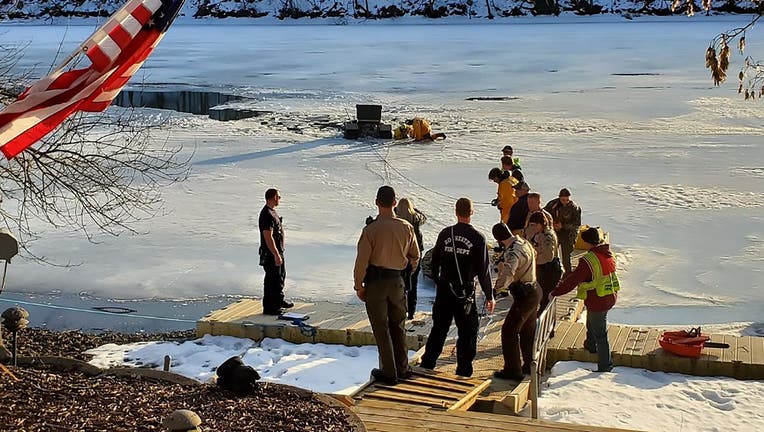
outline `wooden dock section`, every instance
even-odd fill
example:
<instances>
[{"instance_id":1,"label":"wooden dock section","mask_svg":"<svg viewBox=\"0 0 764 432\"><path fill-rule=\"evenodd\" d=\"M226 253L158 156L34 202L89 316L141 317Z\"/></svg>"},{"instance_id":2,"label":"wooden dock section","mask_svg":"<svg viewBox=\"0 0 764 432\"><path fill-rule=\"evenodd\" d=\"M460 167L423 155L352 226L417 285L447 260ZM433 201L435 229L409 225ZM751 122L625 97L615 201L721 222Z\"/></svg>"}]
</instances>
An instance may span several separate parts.
<instances>
[{"instance_id":1,"label":"wooden dock section","mask_svg":"<svg viewBox=\"0 0 764 432\"><path fill-rule=\"evenodd\" d=\"M197 321L196 332L199 337L205 334L216 335L226 335L260 340L266 337L278 338L295 343L316 343L339 344L350 346L375 345L375 340L363 305L353 305L324 302L308 303L297 303L288 311L308 315L309 319L304 321L305 326L300 326L289 320L280 320L277 316L262 315L262 301L255 299L244 299L212 312ZM429 313L417 312L413 320L406 321L408 347L416 351L424 346L432 325Z\"/></svg>"},{"instance_id":2,"label":"wooden dock section","mask_svg":"<svg viewBox=\"0 0 764 432\"><path fill-rule=\"evenodd\" d=\"M363 422L368 432L523 432L527 431L546 432L627 432L623 429L619 429L562 423L518 417L497 415L470 411L449 411L417 405L394 403L379 401L367 401L350 408L356 412Z\"/></svg>"},{"instance_id":3,"label":"wooden dock section","mask_svg":"<svg viewBox=\"0 0 764 432\"><path fill-rule=\"evenodd\" d=\"M463 378L447 374L438 373L414 367L414 372L411 377L401 380L394 386L388 385L375 381L371 381L352 396L357 401L356 405L362 405L372 402L387 402L408 405L414 405L450 411L466 411L472 406L477 398L491 383L483 379L469 378Z\"/></svg>"},{"instance_id":4,"label":"wooden dock section","mask_svg":"<svg viewBox=\"0 0 764 432\"><path fill-rule=\"evenodd\" d=\"M476 401L475 409L486 412L515 414L523 410L529 397L530 379L526 379L519 384L512 383L508 381L493 379L493 372L503 368L503 360L501 344L501 326L511 305L511 297L498 300L493 317L481 317L476 358L473 362L473 377L492 381L488 387ZM575 298L575 292L559 297L556 311L557 323L563 322L568 323L577 319L583 310L583 303ZM456 351L455 340L449 339L444 347L443 351L436 365L436 370L445 373L454 374L456 370ZM423 355L423 349L416 354Z\"/></svg>"},{"instance_id":5,"label":"wooden dock section","mask_svg":"<svg viewBox=\"0 0 764 432\"><path fill-rule=\"evenodd\" d=\"M680 357L666 352L660 347L658 340L663 330L656 328L608 325L608 338L610 343L613 365L647 369L653 371L674 372L699 376L723 376L743 379L764 380L764 338L747 336L743 337L728 335L710 334L711 341L730 344L730 348L704 348L700 358L692 358ZM583 348L583 343L586 336L586 329L584 323L561 322L548 346L547 359L549 366L558 361L567 361L572 360L596 363L597 357Z\"/></svg>"},{"instance_id":6,"label":"wooden dock section","mask_svg":"<svg viewBox=\"0 0 764 432\"><path fill-rule=\"evenodd\" d=\"M529 431L550 432L554 431L567 432L589 431L594 432L628 432L623 429L561 423L532 419L525 417L503 415L471 409L479 400L479 396L490 386L491 381L480 378L465 378L438 371L428 371L415 367L413 376L401 381L395 386L380 384L373 381L368 382L352 396L337 396L358 415L368 432L460 432L466 431L479 432L501 432L505 431L522 432Z\"/></svg>"},{"instance_id":7,"label":"wooden dock section","mask_svg":"<svg viewBox=\"0 0 764 432\"><path fill-rule=\"evenodd\" d=\"M343 344L348 346L375 345L375 341L363 306L323 302L313 303L297 303L290 311L305 314L311 317L304 322L311 326L311 330L273 316L263 315L261 301L254 299L244 299L212 312L197 322L197 335L226 335L260 340L266 337L278 338L295 343L316 343ZM528 398L529 379L517 385L501 380L491 380L493 372L503 367L500 333L502 324L511 304L511 297L498 300L494 316L481 318L477 357L473 363L474 371L473 377L488 383L469 405L475 404L477 409L487 412L516 413L522 410ZM408 346L412 350L419 350L417 358L422 353L432 326L431 314L419 311L413 320L407 321ZM453 327L436 367L437 371L454 375L456 366L455 344L456 331ZM572 293L558 299L557 321L576 320L584 307Z\"/></svg>"}]
</instances>

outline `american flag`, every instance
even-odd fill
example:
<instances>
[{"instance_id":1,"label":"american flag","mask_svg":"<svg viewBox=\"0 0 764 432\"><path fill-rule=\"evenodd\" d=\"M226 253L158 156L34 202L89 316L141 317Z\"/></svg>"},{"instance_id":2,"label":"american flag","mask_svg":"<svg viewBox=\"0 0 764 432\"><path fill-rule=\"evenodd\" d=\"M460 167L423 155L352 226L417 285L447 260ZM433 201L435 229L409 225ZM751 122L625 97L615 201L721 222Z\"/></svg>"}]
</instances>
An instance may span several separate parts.
<instances>
[{"instance_id":1,"label":"american flag","mask_svg":"<svg viewBox=\"0 0 764 432\"><path fill-rule=\"evenodd\" d=\"M99 112L105 110L154 49L176 16L184 0L131 0L116 12L67 59L51 74L35 83L21 94L17 100L0 111L0 150L10 160L50 132L76 111ZM89 61L89 67L77 69L69 67L84 55Z\"/></svg>"}]
</instances>

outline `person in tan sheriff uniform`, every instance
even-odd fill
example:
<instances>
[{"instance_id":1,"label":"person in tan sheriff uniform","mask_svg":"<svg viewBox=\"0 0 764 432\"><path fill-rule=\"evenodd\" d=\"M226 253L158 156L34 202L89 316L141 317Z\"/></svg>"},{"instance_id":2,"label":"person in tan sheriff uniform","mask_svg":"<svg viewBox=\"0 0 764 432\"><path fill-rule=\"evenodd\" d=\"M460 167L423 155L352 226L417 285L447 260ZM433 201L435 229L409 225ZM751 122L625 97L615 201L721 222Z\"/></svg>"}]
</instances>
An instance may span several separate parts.
<instances>
[{"instance_id":1,"label":"person in tan sheriff uniform","mask_svg":"<svg viewBox=\"0 0 764 432\"><path fill-rule=\"evenodd\" d=\"M393 209L396 204L395 190L389 186L381 186L377 193L376 202L379 212L378 216L364 228L358 242L354 276L356 294L365 304L368 316L378 348L380 368L373 369L371 375L377 380L387 384L396 384L398 380L407 378L411 374L408 363L405 326L406 312L406 299L403 276L403 272L409 264L413 270L417 267L420 257L420 252L412 225L406 221L396 217Z\"/></svg>"},{"instance_id":2,"label":"person in tan sheriff uniform","mask_svg":"<svg viewBox=\"0 0 764 432\"><path fill-rule=\"evenodd\" d=\"M492 230L494 238L504 247L504 261L500 267L499 275L495 283L495 291L501 291L508 288L513 297L513 302L502 325L501 332L502 351L504 362L504 368L494 373L494 377L518 382L531 373L531 365L533 353L533 345L536 326L536 318L541 296L541 292L536 279L536 269L535 252L530 243L520 237L513 235L505 224L500 223L493 226Z\"/></svg>"}]
</instances>

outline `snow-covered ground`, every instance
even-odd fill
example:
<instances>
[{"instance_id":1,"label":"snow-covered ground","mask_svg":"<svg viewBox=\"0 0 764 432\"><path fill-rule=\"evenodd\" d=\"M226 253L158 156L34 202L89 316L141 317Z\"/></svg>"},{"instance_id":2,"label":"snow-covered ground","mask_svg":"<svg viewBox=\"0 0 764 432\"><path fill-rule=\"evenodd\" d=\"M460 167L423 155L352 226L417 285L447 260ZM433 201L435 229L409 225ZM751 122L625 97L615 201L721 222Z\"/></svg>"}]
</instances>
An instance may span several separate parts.
<instances>
[{"instance_id":1,"label":"snow-covered ground","mask_svg":"<svg viewBox=\"0 0 764 432\"><path fill-rule=\"evenodd\" d=\"M739 381L731 378L701 377L617 367L610 373L599 374L590 371L597 365L577 362L560 362L555 365L543 386L539 405L541 418L569 423L627 428L627 429L674 432L689 431L723 431L754 432L764 430L764 416L761 412L761 402L764 398L764 381ZM208 335L198 340L181 343L155 342L120 345L109 344L87 352L95 356L91 363L100 367L135 366L161 368L165 354L172 356L172 371L205 382L214 376L213 369L231 356L241 355L245 363L257 369L264 381L294 385L320 392L348 394L369 379L369 370L377 365L377 347L350 347L320 344L293 344L275 339L265 339L259 344L247 339Z\"/></svg>"},{"instance_id":2,"label":"snow-covered ground","mask_svg":"<svg viewBox=\"0 0 764 432\"><path fill-rule=\"evenodd\" d=\"M246 364L256 368L264 381L293 385L319 392L349 394L369 379L370 370L379 364L376 346L349 347L341 345L313 344L294 344L278 339L267 338L258 343L251 340L224 336L205 335L202 339L182 343L162 342L150 342L122 345L110 344L87 351L95 356L89 363L105 368L119 366L148 367L161 369L166 354L172 357L171 371L204 382L214 379L216 367L232 356L241 356Z\"/></svg>"},{"instance_id":3,"label":"snow-covered ground","mask_svg":"<svg viewBox=\"0 0 764 432\"><path fill-rule=\"evenodd\" d=\"M561 362L554 366L542 392L539 403L540 417L551 420L572 423L654 431L729 431L754 432L764 429L764 417L761 412L761 402L764 398L764 381L740 381L730 378L700 377L620 367L616 367L611 373L598 374L591 371L593 364L574 362Z\"/></svg>"}]
</instances>

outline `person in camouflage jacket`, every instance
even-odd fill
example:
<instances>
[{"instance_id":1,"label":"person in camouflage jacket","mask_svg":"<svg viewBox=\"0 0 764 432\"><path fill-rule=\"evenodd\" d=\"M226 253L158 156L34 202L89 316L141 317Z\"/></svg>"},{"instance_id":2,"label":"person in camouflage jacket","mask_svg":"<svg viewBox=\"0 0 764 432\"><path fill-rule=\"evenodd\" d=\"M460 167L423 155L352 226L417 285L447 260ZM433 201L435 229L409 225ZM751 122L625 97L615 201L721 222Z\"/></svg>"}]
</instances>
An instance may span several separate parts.
<instances>
[{"instance_id":1,"label":"person in camouflage jacket","mask_svg":"<svg viewBox=\"0 0 764 432\"><path fill-rule=\"evenodd\" d=\"M544 209L552 215L553 219L553 226L559 242L561 250L561 257L564 269L566 274L571 272L571 256L579 229L581 222L581 208L574 202L570 199L571 193L566 187L560 190L558 198L554 199L547 203Z\"/></svg>"}]
</instances>

